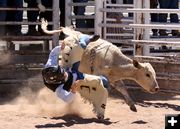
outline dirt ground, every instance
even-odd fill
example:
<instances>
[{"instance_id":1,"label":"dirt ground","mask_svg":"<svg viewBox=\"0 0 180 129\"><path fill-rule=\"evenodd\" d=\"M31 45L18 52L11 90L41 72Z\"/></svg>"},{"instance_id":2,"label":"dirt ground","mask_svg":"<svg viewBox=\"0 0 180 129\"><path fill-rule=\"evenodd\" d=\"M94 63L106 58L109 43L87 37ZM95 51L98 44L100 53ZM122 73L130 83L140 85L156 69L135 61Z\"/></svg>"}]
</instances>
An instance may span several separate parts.
<instances>
[{"instance_id":1,"label":"dirt ground","mask_svg":"<svg viewBox=\"0 0 180 129\"><path fill-rule=\"evenodd\" d=\"M144 129L164 129L165 124L164 123L165 118L165 114L180 114L180 95L174 95L169 97L169 95L163 94L161 99L161 95L151 95L151 97L146 97L150 99L148 100L142 95L136 95L137 100L143 99L143 101L136 101L136 105L138 112L134 112L130 111L129 107L125 104L123 100L118 97L109 97L106 110L105 120L100 122L92 111L92 105L83 102L79 95L77 96L74 103L67 105L62 101L56 98L53 93L44 89L40 91L39 95L35 97L29 92L22 95L15 100L3 103L1 102L0 109L0 129L32 129L36 128L45 129L65 128L82 129ZM160 97L157 100L156 96ZM0 101L4 101L3 99Z\"/></svg>"}]
</instances>

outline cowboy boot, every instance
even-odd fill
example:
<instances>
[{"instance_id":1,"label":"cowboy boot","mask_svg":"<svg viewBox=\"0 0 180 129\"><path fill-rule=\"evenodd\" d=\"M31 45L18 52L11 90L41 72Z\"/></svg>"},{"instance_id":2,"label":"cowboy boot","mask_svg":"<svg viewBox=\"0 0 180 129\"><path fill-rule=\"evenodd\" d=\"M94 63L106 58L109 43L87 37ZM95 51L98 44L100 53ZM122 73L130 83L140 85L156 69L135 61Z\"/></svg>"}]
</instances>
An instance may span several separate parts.
<instances>
[{"instance_id":1,"label":"cowboy boot","mask_svg":"<svg viewBox=\"0 0 180 129\"><path fill-rule=\"evenodd\" d=\"M95 34L91 36L89 40L89 42L93 42L98 40L100 37L98 34Z\"/></svg>"}]
</instances>

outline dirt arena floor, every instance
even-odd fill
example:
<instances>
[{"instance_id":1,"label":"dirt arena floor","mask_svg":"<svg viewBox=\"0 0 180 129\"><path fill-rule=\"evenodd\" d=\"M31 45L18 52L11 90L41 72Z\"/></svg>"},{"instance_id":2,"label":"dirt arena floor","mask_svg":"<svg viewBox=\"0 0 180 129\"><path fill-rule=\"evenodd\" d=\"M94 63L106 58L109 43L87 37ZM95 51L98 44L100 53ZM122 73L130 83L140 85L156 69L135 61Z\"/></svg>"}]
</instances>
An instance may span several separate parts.
<instances>
[{"instance_id":1,"label":"dirt arena floor","mask_svg":"<svg viewBox=\"0 0 180 129\"><path fill-rule=\"evenodd\" d=\"M176 114L180 113L180 95L169 95L165 94L159 95L150 95L150 97L146 97L137 93L136 98L136 105L138 112L133 112L129 110L129 108L119 96L113 96L109 97L106 110L105 120L100 122L92 111L92 106L88 103L83 103L82 99L78 95L76 98L74 103L67 105L62 101L56 98L54 94L46 89L42 89L39 94L35 96L30 92L24 92L21 96L16 99L12 101L6 100L2 98L0 100L1 103L0 108L0 129L32 129L36 128L45 129L66 128L81 129L164 129L165 114ZM140 101L142 97L144 101Z\"/></svg>"}]
</instances>

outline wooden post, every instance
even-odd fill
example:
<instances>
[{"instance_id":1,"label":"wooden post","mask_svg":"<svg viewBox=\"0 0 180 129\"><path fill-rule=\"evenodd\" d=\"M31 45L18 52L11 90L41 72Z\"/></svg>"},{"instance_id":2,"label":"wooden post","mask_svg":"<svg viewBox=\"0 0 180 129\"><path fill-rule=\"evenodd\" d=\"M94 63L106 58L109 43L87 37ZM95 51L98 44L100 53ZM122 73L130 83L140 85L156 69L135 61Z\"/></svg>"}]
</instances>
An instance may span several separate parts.
<instances>
[{"instance_id":1,"label":"wooden post","mask_svg":"<svg viewBox=\"0 0 180 129\"><path fill-rule=\"evenodd\" d=\"M101 22L102 24L103 14L100 10L102 7L103 9L103 4L104 0L95 0L95 34L99 34L102 38L102 29L99 25Z\"/></svg>"},{"instance_id":2,"label":"wooden post","mask_svg":"<svg viewBox=\"0 0 180 129\"><path fill-rule=\"evenodd\" d=\"M134 39L137 40L141 40L142 39L143 29L137 28L135 28L134 31ZM134 24L140 24L144 21L142 21L142 15L143 17L142 13L134 13ZM137 43L138 44L134 45L135 50L134 51L134 55L142 55L143 53L142 45L140 45ZM134 0L134 8L142 8L143 6L142 7L143 0Z\"/></svg>"},{"instance_id":3,"label":"wooden post","mask_svg":"<svg viewBox=\"0 0 180 129\"><path fill-rule=\"evenodd\" d=\"M107 27L105 26L103 27L102 27L101 31L102 29L102 34L101 38L105 39L106 41L107 37L107 34L106 36L107 31ZM103 12L103 18L102 16L103 22L105 25L107 22L107 12ZM102 8L106 8L107 6L107 0L103 3L103 4Z\"/></svg>"},{"instance_id":4,"label":"wooden post","mask_svg":"<svg viewBox=\"0 0 180 129\"><path fill-rule=\"evenodd\" d=\"M53 29L58 29L59 27L60 16L59 15L59 0L53 0ZM59 33L58 35L57 33L53 35L53 44L52 42L53 47L60 45L59 44Z\"/></svg>"},{"instance_id":5,"label":"wooden post","mask_svg":"<svg viewBox=\"0 0 180 129\"><path fill-rule=\"evenodd\" d=\"M72 0L65 0L65 26L71 26L71 18L70 18L72 11L72 7L68 4L70 4Z\"/></svg>"},{"instance_id":6,"label":"wooden post","mask_svg":"<svg viewBox=\"0 0 180 129\"><path fill-rule=\"evenodd\" d=\"M144 30L143 35L143 40L149 40L150 36L150 28L144 28L146 29L142 29ZM143 18L144 24L149 24L150 22L150 13L146 13L142 15L145 16ZM150 54L150 52L149 45L144 45L143 48L143 55L146 56ZM150 7L150 0L145 0L147 1L143 1L143 6L144 8L149 9Z\"/></svg>"}]
</instances>

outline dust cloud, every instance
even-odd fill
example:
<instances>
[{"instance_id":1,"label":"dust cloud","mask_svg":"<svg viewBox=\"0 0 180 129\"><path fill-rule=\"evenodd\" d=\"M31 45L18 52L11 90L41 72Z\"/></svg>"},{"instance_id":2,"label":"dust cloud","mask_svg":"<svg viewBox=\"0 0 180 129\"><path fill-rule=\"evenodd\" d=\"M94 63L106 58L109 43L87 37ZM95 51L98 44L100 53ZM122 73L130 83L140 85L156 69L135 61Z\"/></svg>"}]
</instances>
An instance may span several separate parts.
<instances>
[{"instance_id":1,"label":"dust cloud","mask_svg":"<svg viewBox=\"0 0 180 129\"><path fill-rule=\"evenodd\" d=\"M94 114L92 110L93 108L91 104L87 103L85 103L78 93L73 102L68 104L63 101L56 96L55 93L46 88L42 88L38 93L38 94L33 93L33 91L32 90L28 88L24 88L21 92L21 95L15 100L11 102L11 104L15 104L19 106L18 110L21 112L26 112L38 115L45 117L59 117L64 115L71 114L76 115L82 117L92 117Z\"/></svg>"},{"instance_id":2,"label":"dust cloud","mask_svg":"<svg viewBox=\"0 0 180 129\"><path fill-rule=\"evenodd\" d=\"M92 112L93 107L92 105L88 103L84 103L83 99L81 98L79 94L77 94L73 102L69 104L66 103L57 97L53 92L46 88L42 88L40 91L39 89L36 91L28 86L23 86L22 85L23 89L18 89L18 92L20 92L20 95L11 101L9 101L5 102L5 105L14 105L18 107L17 109L15 108L11 110L17 110L17 112L22 112L22 113L26 112L42 116L53 117L57 116L61 116L69 114L71 114L83 117L92 117L93 114L94 116L93 110ZM0 53L1 55L0 65L6 65L11 59L11 54L9 53ZM33 85L34 88L36 84L34 83L40 78L37 76L27 80L29 85ZM45 86L40 86L43 87Z\"/></svg>"}]
</instances>

